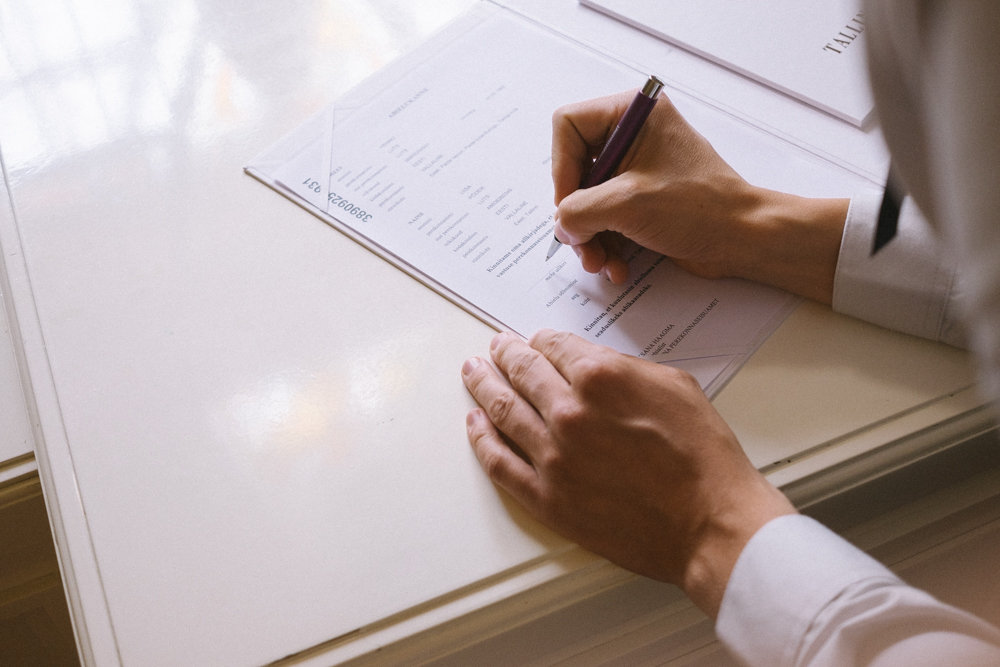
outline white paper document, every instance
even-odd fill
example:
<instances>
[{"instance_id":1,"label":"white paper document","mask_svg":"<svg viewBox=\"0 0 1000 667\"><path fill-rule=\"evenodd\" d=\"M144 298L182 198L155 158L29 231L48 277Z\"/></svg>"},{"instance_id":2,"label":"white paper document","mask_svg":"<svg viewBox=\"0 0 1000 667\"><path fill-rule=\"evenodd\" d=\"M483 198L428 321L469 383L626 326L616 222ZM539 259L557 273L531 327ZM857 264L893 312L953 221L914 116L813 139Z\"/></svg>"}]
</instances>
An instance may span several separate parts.
<instances>
[{"instance_id":1,"label":"white paper document","mask_svg":"<svg viewBox=\"0 0 1000 667\"><path fill-rule=\"evenodd\" d=\"M766 84L859 126L863 125L873 111L874 103L867 76L863 14L858 0L770 0L763 2L724 0L666 0L655 2L640 0L580 0L581 3Z\"/></svg>"},{"instance_id":2,"label":"white paper document","mask_svg":"<svg viewBox=\"0 0 1000 667\"><path fill-rule=\"evenodd\" d=\"M569 248L544 261L552 237L554 205L550 169L551 114L561 104L639 87L647 76L501 8L489 6L489 10L473 12L464 21L325 112L248 166L248 171L484 320L527 336L542 327L567 330L585 338L649 360L674 364L694 373L708 393L718 389L798 301L787 293L741 280L706 280L692 276L651 251L631 249L629 281L621 287L585 272ZM682 111L750 181L807 194L843 193L853 177L841 169L689 97L667 91Z\"/></svg>"}]
</instances>

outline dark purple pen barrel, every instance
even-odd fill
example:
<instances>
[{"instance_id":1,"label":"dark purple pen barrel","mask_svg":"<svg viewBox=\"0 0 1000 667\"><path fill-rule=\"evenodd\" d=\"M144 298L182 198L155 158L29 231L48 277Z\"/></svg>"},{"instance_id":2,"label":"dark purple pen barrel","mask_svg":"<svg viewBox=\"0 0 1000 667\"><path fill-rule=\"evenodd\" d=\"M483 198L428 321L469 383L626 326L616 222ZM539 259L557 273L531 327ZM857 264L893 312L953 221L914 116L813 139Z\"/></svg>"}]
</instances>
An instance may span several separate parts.
<instances>
[{"instance_id":1,"label":"dark purple pen barrel","mask_svg":"<svg viewBox=\"0 0 1000 667\"><path fill-rule=\"evenodd\" d=\"M612 176L631 146L656 102L661 85L658 79L651 77L650 82L643 90L639 92L632 101L595 161L591 170L585 178L581 187L588 188L606 181Z\"/></svg>"}]
</instances>

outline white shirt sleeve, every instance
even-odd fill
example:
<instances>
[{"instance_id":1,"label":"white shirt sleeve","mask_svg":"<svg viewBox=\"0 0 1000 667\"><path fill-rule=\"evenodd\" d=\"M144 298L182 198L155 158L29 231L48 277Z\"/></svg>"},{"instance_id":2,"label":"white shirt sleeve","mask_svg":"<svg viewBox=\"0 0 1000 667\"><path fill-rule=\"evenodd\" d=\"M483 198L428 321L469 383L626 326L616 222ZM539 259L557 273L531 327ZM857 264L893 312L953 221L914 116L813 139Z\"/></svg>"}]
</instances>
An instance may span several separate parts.
<instances>
[{"instance_id":1,"label":"white shirt sleeve","mask_svg":"<svg viewBox=\"0 0 1000 667\"><path fill-rule=\"evenodd\" d=\"M964 342L960 325L959 296L960 292L955 263L943 255L930 227L910 198L903 200L896 237L875 255L871 255L875 225L882 197L872 192L853 197L848 213L836 270L832 305L834 310L894 330L962 347Z\"/></svg>"},{"instance_id":2,"label":"white shirt sleeve","mask_svg":"<svg viewBox=\"0 0 1000 667\"><path fill-rule=\"evenodd\" d=\"M940 602L928 594L906 585L886 568L809 517L792 515L774 519L756 533L739 557L727 586L716 625L718 638L736 658L750 665L786 666L797 665L823 666L864 665L880 666L959 665L1000 665L1000 631L974 616Z\"/></svg>"}]
</instances>

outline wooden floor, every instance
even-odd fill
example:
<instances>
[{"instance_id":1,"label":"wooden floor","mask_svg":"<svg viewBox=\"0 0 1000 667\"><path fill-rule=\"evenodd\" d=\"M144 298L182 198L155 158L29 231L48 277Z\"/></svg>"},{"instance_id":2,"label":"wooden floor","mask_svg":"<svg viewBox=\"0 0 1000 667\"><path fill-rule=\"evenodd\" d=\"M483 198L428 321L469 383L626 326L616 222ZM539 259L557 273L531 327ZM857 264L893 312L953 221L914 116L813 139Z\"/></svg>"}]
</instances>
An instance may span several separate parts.
<instances>
[{"instance_id":1,"label":"wooden floor","mask_svg":"<svg viewBox=\"0 0 1000 667\"><path fill-rule=\"evenodd\" d=\"M38 477L33 476L0 487L0 663L7 667L58 667L79 665L69 615Z\"/></svg>"}]
</instances>

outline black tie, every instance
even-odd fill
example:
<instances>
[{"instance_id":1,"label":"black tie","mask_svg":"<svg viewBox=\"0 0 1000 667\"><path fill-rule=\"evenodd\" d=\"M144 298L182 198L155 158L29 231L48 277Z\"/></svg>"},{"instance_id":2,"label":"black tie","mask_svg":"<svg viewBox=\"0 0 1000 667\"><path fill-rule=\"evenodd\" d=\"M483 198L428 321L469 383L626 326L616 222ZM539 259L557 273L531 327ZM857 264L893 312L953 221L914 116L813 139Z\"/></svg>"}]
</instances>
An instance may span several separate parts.
<instances>
[{"instance_id":1,"label":"black tie","mask_svg":"<svg viewBox=\"0 0 1000 667\"><path fill-rule=\"evenodd\" d=\"M893 239L897 231L900 208L904 193L898 182L893 165L890 163L883 199L878 217L873 246L871 254L873 255Z\"/></svg>"}]
</instances>

